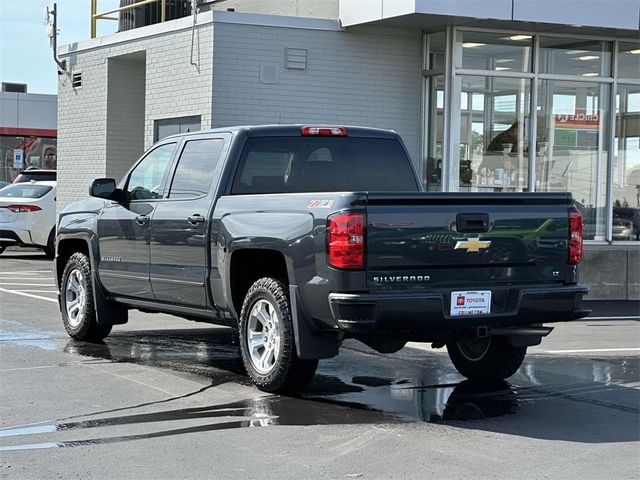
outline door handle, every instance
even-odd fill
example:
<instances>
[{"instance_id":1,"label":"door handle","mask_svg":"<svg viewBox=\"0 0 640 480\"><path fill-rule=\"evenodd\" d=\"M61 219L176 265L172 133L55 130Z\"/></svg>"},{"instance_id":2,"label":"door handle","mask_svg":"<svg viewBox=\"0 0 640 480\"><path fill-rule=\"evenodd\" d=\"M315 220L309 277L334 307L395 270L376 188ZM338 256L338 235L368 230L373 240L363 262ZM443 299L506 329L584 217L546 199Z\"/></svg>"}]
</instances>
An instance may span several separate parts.
<instances>
[{"instance_id":1,"label":"door handle","mask_svg":"<svg viewBox=\"0 0 640 480\"><path fill-rule=\"evenodd\" d=\"M137 224L142 225L146 224L149 220L149 219L148 215L142 214L139 215L135 217L135 220Z\"/></svg>"},{"instance_id":2,"label":"door handle","mask_svg":"<svg viewBox=\"0 0 640 480\"><path fill-rule=\"evenodd\" d=\"M205 219L202 215L198 214L194 214L194 215L188 217L187 220L190 224L195 225L197 225L199 223L203 223Z\"/></svg>"}]
</instances>

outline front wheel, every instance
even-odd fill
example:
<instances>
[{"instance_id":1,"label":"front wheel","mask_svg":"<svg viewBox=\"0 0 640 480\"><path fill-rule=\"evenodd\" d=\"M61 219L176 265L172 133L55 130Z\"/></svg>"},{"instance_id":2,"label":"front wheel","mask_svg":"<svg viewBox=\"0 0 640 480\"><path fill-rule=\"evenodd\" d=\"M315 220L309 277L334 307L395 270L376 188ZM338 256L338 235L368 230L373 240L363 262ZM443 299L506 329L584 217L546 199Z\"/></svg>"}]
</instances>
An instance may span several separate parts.
<instances>
[{"instance_id":1,"label":"front wheel","mask_svg":"<svg viewBox=\"0 0 640 480\"><path fill-rule=\"evenodd\" d=\"M508 336L491 336L490 337L473 339L455 342L447 343L447 349L451 360L456 369L464 376L471 380L490 381L500 380L510 377L519 369L523 362L527 349L526 347L516 347L510 344Z\"/></svg>"},{"instance_id":2,"label":"front wheel","mask_svg":"<svg viewBox=\"0 0 640 480\"><path fill-rule=\"evenodd\" d=\"M5 251L6 247L7 246L0 246L0 254L1 254Z\"/></svg>"},{"instance_id":3,"label":"front wheel","mask_svg":"<svg viewBox=\"0 0 640 480\"><path fill-rule=\"evenodd\" d=\"M261 390L274 393L298 389L308 383L315 373L318 364L318 360L302 360L297 357L289 300L284 285L276 279L266 277L258 280L251 286L245 297L241 311L239 325L240 346L244 366L253 383Z\"/></svg>"},{"instance_id":4,"label":"front wheel","mask_svg":"<svg viewBox=\"0 0 640 480\"><path fill-rule=\"evenodd\" d=\"M111 331L111 325L101 325L97 323L92 286L91 271L91 266L89 258L84 253L76 252L68 260L64 269L61 284L61 309L63 322L65 329L70 336L77 340L97 342L105 338Z\"/></svg>"}]
</instances>

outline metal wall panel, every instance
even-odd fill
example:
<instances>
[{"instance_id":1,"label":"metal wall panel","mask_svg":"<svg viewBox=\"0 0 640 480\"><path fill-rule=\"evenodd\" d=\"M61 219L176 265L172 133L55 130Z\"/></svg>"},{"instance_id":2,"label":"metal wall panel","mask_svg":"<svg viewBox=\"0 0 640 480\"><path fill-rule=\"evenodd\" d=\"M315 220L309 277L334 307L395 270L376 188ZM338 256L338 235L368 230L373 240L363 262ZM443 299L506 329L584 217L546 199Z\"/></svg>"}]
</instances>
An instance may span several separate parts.
<instances>
[{"instance_id":1,"label":"metal wall panel","mask_svg":"<svg viewBox=\"0 0 640 480\"><path fill-rule=\"evenodd\" d=\"M476 0L415 0L415 13L465 17L470 17L490 19L512 20L512 0L484 0L480 1ZM385 0L385 15L386 13L386 5L391 0Z\"/></svg>"},{"instance_id":2,"label":"metal wall panel","mask_svg":"<svg viewBox=\"0 0 640 480\"><path fill-rule=\"evenodd\" d=\"M586 26L635 30L640 29L640 0L513 0L513 19L523 21Z\"/></svg>"}]
</instances>

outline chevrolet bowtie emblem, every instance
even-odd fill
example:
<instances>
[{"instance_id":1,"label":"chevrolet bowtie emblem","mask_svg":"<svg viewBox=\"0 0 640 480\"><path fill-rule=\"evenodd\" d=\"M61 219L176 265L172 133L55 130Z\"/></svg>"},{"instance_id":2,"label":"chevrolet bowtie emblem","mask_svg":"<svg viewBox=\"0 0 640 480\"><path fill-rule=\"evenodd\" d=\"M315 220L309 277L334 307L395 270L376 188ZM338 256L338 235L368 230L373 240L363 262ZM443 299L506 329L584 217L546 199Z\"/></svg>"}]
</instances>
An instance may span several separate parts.
<instances>
[{"instance_id":1,"label":"chevrolet bowtie emblem","mask_svg":"<svg viewBox=\"0 0 640 480\"><path fill-rule=\"evenodd\" d=\"M455 244L454 250L461 249L466 249L470 253L478 253L481 249L485 249L489 247L492 241L482 241L477 238L470 238L465 241L457 241L456 246Z\"/></svg>"}]
</instances>

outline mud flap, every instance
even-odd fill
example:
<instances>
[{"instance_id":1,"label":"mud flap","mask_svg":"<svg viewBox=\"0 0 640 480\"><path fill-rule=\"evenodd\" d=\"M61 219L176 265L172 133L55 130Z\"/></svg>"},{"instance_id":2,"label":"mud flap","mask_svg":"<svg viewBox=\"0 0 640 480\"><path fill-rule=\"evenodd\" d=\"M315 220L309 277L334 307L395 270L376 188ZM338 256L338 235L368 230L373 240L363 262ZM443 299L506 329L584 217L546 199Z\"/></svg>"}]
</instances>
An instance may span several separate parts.
<instances>
[{"instance_id":1,"label":"mud flap","mask_svg":"<svg viewBox=\"0 0 640 480\"><path fill-rule=\"evenodd\" d=\"M321 334L317 333L311 324L312 320L306 315L299 296L299 289L295 286L290 286L289 290L291 309L296 347L297 354L300 359L319 359L335 357L338 354L339 344L337 333Z\"/></svg>"},{"instance_id":2,"label":"mud flap","mask_svg":"<svg viewBox=\"0 0 640 480\"><path fill-rule=\"evenodd\" d=\"M107 300L103 290L96 276L95 272L92 272L92 280L94 300L94 304L96 312L96 322L100 325L109 325L126 324L128 321L128 309L122 305L112 301Z\"/></svg>"}]
</instances>

